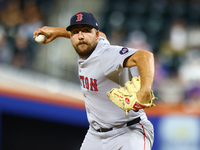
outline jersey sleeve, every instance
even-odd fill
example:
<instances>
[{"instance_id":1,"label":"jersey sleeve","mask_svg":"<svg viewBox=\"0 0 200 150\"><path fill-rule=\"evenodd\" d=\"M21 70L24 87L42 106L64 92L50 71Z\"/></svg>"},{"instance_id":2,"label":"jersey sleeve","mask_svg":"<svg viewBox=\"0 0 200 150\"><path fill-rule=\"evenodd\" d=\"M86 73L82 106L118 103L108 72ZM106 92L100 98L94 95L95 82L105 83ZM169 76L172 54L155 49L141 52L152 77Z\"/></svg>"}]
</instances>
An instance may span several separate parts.
<instances>
[{"instance_id":1,"label":"jersey sleeve","mask_svg":"<svg viewBox=\"0 0 200 150\"><path fill-rule=\"evenodd\" d=\"M123 69L123 64L125 59L130 56L134 54L137 50L137 49L128 48L119 46L113 46L111 45L99 54L99 58L101 63L102 69L105 75L110 79L119 84L119 75L120 73Z\"/></svg>"}]
</instances>

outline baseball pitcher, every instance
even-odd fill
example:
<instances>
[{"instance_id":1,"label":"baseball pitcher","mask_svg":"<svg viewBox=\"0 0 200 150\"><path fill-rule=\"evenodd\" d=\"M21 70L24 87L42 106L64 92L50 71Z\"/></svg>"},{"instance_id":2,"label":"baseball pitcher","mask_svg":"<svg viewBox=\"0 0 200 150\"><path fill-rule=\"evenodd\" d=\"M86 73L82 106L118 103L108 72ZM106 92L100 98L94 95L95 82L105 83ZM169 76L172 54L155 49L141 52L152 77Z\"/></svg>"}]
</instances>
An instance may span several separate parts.
<instances>
[{"instance_id":1,"label":"baseball pitcher","mask_svg":"<svg viewBox=\"0 0 200 150\"><path fill-rule=\"evenodd\" d=\"M59 27L45 27L35 30L34 35L33 33L34 38L41 34L45 36L44 45L59 37L69 38L74 48L78 55L78 60L80 84L84 98L87 116L90 126L80 149L83 150L150 150L153 144L154 136L153 126L146 116L144 109L154 106L153 101L155 97L151 89L152 87L154 75L154 58L152 53L147 51L124 47L123 46L111 45L104 34L99 31L99 26L97 21L91 13L80 12L71 17L70 24L67 28Z\"/></svg>"}]
</instances>

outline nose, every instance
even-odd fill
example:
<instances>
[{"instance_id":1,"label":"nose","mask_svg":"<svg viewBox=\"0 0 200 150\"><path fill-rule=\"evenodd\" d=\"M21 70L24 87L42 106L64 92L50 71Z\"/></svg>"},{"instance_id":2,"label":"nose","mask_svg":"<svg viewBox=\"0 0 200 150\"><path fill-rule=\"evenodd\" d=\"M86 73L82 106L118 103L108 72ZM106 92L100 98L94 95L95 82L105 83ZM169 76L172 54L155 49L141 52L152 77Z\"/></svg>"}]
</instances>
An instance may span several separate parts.
<instances>
[{"instance_id":1,"label":"nose","mask_svg":"<svg viewBox=\"0 0 200 150\"><path fill-rule=\"evenodd\" d=\"M83 33L82 31L79 31L78 36L79 41L80 40L84 38Z\"/></svg>"}]
</instances>

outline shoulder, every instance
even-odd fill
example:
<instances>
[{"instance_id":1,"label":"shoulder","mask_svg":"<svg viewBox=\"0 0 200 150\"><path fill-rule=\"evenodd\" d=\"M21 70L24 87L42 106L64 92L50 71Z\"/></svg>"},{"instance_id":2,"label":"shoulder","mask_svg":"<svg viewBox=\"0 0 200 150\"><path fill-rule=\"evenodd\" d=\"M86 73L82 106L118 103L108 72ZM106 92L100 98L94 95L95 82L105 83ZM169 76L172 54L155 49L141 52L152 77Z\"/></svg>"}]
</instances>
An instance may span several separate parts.
<instances>
[{"instance_id":1,"label":"shoulder","mask_svg":"<svg viewBox=\"0 0 200 150\"><path fill-rule=\"evenodd\" d=\"M122 55L126 55L130 53L132 53L132 54L136 52L138 50L136 49L130 48L122 46L116 45L111 45L109 41L105 38L100 36L99 38L99 42L98 43L95 51L99 53L99 54L112 55L117 55L115 54Z\"/></svg>"},{"instance_id":2,"label":"shoulder","mask_svg":"<svg viewBox=\"0 0 200 150\"><path fill-rule=\"evenodd\" d=\"M101 51L105 53L106 52L107 53L111 53L112 55L116 54L124 56L122 55L128 55L126 54L132 53L132 54L136 52L137 51L139 50L137 49L130 48L123 46L114 45L110 45L106 47L107 48L103 50L105 51Z\"/></svg>"},{"instance_id":3,"label":"shoulder","mask_svg":"<svg viewBox=\"0 0 200 150\"><path fill-rule=\"evenodd\" d=\"M99 36L99 43L108 44L110 45L110 43L106 38Z\"/></svg>"}]
</instances>

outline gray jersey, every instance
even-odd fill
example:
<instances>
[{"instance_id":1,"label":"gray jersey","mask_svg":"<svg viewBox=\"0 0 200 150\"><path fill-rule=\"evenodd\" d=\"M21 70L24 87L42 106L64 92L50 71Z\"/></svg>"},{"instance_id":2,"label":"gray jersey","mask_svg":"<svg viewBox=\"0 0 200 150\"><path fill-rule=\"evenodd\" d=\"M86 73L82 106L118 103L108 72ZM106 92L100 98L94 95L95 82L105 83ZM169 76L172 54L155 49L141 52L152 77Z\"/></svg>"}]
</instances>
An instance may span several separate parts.
<instances>
[{"instance_id":1,"label":"gray jersey","mask_svg":"<svg viewBox=\"0 0 200 150\"><path fill-rule=\"evenodd\" d=\"M124 124L128 121L132 120L140 116L141 119L146 119L146 115L143 109L142 109L137 112L132 111L127 115L122 109L117 106L108 98L106 93L113 88L117 87L118 89L119 85L124 86L124 83L129 80L134 76L139 76L137 67L129 68L123 68L123 63L125 59L133 54L138 50L135 49L118 46L109 45L111 44L104 38L100 37L100 39L94 51L89 57L85 58L81 58L78 60L79 68L79 72L80 82L82 90L84 96L85 104L88 120L91 126L96 129L100 127L105 128L109 128Z\"/></svg>"}]
</instances>

